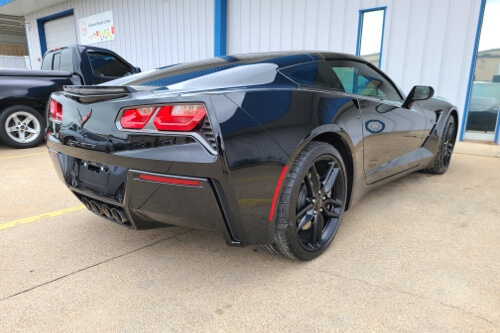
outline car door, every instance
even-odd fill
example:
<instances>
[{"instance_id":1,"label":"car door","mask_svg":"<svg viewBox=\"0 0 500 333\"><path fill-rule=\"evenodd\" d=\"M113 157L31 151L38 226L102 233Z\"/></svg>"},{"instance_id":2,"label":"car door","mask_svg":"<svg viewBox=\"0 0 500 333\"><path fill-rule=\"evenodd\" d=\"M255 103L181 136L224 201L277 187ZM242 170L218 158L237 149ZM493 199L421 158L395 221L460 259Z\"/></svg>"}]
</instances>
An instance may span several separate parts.
<instances>
[{"instance_id":1,"label":"car door","mask_svg":"<svg viewBox=\"0 0 500 333\"><path fill-rule=\"evenodd\" d=\"M344 60L330 61L333 70L338 77L347 92L357 95L363 124L364 143L363 148L365 177L368 184L374 183L417 166L422 157L419 149L424 141L427 124L425 115L420 108L407 109L402 107L403 97L399 91L385 75L374 68L361 61Z\"/></svg>"}]
</instances>

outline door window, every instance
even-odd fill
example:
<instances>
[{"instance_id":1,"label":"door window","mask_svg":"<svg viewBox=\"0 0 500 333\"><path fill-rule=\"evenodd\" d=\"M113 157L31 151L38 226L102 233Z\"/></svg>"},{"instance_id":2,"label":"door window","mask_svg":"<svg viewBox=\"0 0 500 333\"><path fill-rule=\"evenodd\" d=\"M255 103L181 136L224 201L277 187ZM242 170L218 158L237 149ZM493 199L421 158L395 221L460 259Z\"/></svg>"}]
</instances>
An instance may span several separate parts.
<instances>
[{"instance_id":1,"label":"door window","mask_svg":"<svg viewBox=\"0 0 500 333\"><path fill-rule=\"evenodd\" d=\"M344 90L339 80L332 71L330 65L325 61L315 61L311 62L292 66L282 69L280 72L298 84L302 85L324 87L342 91Z\"/></svg>"},{"instance_id":2,"label":"door window","mask_svg":"<svg viewBox=\"0 0 500 333\"><path fill-rule=\"evenodd\" d=\"M108 53L100 52L88 52L88 55L91 67L94 74L99 77L120 77L132 74L131 67L127 64L113 55Z\"/></svg>"},{"instance_id":3,"label":"door window","mask_svg":"<svg viewBox=\"0 0 500 333\"><path fill-rule=\"evenodd\" d=\"M336 60L329 62L333 71L336 75L341 83L344 91L354 94L378 98L385 100L400 101L403 99L395 86L381 74L376 71L365 63L353 61Z\"/></svg>"},{"instance_id":4,"label":"door window","mask_svg":"<svg viewBox=\"0 0 500 333\"><path fill-rule=\"evenodd\" d=\"M476 59L472 84L470 90L466 126L465 139L471 139L493 141L495 138L495 132L500 131L499 127L500 93L500 40L498 37L498 32L500 28L498 21L500 14L500 0L487 0L485 4L483 20Z\"/></svg>"}]
</instances>

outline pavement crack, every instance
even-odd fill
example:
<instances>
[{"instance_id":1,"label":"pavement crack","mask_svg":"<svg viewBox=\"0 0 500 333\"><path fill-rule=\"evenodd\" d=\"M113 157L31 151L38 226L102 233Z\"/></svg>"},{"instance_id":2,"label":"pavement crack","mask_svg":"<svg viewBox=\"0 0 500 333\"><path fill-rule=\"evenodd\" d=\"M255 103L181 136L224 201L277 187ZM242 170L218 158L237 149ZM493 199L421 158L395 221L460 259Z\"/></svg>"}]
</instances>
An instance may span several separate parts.
<instances>
[{"instance_id":1,"label":"pavement crack","mask_svg":"<svg viewBox=\"0 0 500 333\"><path fill-rule=\"evenodd\" d=\"M331 272L325 271L309 268L304 268L307 270L318 272L336 277L340 279L351 281L353 280L367 285L373 288L384 290L384 291L395 292L413 297L418 298L422 300L440 304L445 307L458 310L464 313L469 315L483 320L490 324L494 327L498 328L498 325L494 322L475 313L469 311L458 306L448 304L438 300L431 298L426 297L422 295L409 292L400 288L396 287L395 288L378 285L373 284L365 280L356 278L350 278L339 275Z\"/></svg>"},{"instance_id":2,"label":"pavement crack","mask_svg":"<svg viewBox=\"0 0 500 333\"><path fill-rule=\"evenodd\" d=\"M5 301L16 296L29 292L33 290L52 283L65 278L87 270L109 262L114 260L125 256L139 251L153 246L162 242L172 239L174 239L179 236L186 234L190 232L195 229L189 229L187 231L161 239L149 244L116 256L102 261L80 269L69 273L59 277L45 282L24 290L15 293L4 298L0 299L0 302Z\"/></svg>"}]
</instances>

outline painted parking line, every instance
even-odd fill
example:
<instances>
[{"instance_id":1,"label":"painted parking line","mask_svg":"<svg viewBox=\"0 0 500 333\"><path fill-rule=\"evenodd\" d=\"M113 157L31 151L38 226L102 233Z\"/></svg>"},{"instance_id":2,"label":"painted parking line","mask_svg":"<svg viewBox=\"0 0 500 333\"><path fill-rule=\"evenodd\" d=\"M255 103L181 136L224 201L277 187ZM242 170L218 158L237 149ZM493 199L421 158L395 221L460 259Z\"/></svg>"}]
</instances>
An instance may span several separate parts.
<instances>
[{"instance_id":1,"label":"painted parking line","mask_svg":"<svg viewBox=\"0 0 500 333\"><path fill-rule=\"evenodd\" d=\"M7 160L19 158L34 156L47 155L49 154L46 152L42 152L40 153L27 154L14 156L4 157L0 158L0 162L2 160Z\"/></svg>"},{"instance_id":2,"label":"painted parking line","mask_svg":"<svg viewBox=\"0 0 500 333\"><path fill-rule=\"evenodd\" d=\"M41 214L37 215L16 220L0 223L0 230L10 228L18 225L25 224L48 218L55 217L82 210L86 207L82 205L72 207L51 212Z\"/></svg>"}]
</instances>

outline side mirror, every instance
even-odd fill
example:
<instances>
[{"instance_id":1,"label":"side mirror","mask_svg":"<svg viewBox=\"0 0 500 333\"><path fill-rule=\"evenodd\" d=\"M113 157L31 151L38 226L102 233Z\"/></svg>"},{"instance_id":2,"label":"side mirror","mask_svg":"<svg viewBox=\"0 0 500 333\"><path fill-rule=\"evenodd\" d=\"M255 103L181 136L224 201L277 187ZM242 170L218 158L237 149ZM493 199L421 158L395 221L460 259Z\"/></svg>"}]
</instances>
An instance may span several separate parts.
<instances>
[{"instance_id":1,"label":"side mirror","mask_svg":"<svg viewBox=\"0 0 500 333\"><path fill-rule=\"evenodd\" d=\"M136 73L140 73L141 72L141 68L139 67L134 67L134 73L133 71L134 75Z\"/></svg>"},{"instance_id":2,"label":"side mirror","mask_svg":"<svg viewBox=\"0 0 500 333\"><path fill-rule=\"evenodd\" d=\"M416 101L426 100L432 98L434 95L434 89L430 86L414 86L412 90L410 92L403 104L403 107L410 109L413 104Z\"/></svg>"}]
</instances>

